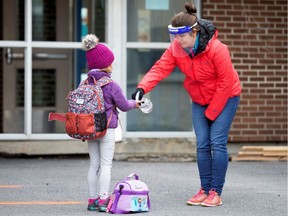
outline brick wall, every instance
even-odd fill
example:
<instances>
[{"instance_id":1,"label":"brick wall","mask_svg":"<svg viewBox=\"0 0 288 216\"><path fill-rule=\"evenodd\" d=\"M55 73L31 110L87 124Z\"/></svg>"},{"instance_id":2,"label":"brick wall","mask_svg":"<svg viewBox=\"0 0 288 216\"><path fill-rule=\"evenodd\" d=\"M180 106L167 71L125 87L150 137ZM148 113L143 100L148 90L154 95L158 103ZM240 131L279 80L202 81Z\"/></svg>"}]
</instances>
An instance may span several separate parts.
<instances>
[{"instance_id":1,"label":"brick wall","mask_svg":"<svg viewBox=\"0 0 288 216\"><path fill-rule=\"evenodd\" d=\"M233 123L229 138L230 142L287 142L287 0L243 0L239 1L229 0L202 0L202 18L208 19L214 22L219 30L219 39L229 47L233 64L239 74L243 89L241 97L240 105Z\"/></svg>"}]
</instances>

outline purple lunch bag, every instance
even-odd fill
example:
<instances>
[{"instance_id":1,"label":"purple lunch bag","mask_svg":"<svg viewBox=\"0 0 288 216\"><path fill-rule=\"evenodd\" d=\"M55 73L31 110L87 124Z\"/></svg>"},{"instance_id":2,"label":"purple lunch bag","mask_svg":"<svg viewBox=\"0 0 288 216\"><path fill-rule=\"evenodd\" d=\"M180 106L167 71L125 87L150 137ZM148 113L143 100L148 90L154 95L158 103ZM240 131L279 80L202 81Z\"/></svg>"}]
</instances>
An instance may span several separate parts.
<instances>
[{"instance_id":1,"label":"purple lunch bag","mask_svg":"<svg viewBox=\"0 0 288 216\"><path fill-rule=\"evenodd\" d=\"M132 173L124 179L124 180L117 183L111 196L110 201L107 208L107 212L119 214L132 213L146 212L150 210L150 205L149 194L148 196L149 191L147 186L144 182L140 181L138 175L134 173ZM134 179L131 178L134 177Z\"/></svg>"}]
</instances>

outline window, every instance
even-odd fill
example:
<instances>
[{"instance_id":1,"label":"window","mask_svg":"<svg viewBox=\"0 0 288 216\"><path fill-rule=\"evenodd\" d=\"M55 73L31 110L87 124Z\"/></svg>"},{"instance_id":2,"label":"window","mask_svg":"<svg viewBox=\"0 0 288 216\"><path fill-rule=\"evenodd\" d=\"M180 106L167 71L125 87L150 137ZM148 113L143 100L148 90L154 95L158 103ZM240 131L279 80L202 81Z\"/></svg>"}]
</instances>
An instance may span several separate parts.
<instances>
[{"instance_id":1,"label":"window","mask_svg":"<svg viewBox=\"0 0 288 216\"><path fill-rule=\"evenodd\" d=\"M186 1L166 0L127 0L127 90L128 98L133 93L139 82L152 66L158 60L169 45L170 42L167 28L173 15L185 10L184 5ZM149 114L144 114L139 110L134 110L127 113L127 131L148 131L192 131L191 102L189 96L183 86L184 75L176 68L169 77L162 81L149 93L144 96L149 98L153 104L153 111Z\"/></svg>"}]
</instances>

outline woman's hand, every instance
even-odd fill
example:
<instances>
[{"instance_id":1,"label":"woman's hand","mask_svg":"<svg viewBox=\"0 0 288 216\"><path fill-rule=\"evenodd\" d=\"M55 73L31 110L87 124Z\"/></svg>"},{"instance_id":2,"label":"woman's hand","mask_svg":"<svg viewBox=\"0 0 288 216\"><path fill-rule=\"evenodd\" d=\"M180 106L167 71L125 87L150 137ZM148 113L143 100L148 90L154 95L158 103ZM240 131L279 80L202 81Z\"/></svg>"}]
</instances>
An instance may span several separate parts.
<instances>
[{"instance_id":1,"label":"woman's hand","mask_svg":"<svg viewBox=\"0 0 288 216\"><path fill-rule=\"evenodd\" d=\"M145 94L143 89L141 88L137 88L133 94L132 94L131 98L134 100L142 100L144 94ZM139 96L138 97L138 98L135 97Z\"/></svg>"}]
</instances>

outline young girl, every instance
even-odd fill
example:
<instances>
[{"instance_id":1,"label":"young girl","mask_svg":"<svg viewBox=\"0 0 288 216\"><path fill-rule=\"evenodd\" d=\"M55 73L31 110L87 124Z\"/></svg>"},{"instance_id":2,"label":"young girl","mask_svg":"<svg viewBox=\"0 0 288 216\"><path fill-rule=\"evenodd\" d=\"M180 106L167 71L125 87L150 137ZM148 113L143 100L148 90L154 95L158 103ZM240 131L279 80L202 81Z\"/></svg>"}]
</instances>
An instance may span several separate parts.
<instances>
[{"instance_id":1,"label":"young girl","mask_svg":"<svg viewBox=\"0 0 288 216\"><path fill-rule=\"evenodd\" d=\"M114 82L109 83L102 87L104 97L107 120L112 115L110 122L108 120L108 129L106 134L103 138L88 141L88 148L90 160L90 164L87 177L88 183L89 198L88 201L88 210L93 211L98 210L105 213L109 200L109 192L111 177L111 172L115 143L115 129L118 124L118 114L116 107L125 112L135 108L139 108L138 103L134 100L128 100L124 95L122 90L118 84ZM88 75L94 76L97 81L104 76L111 77L112 69L112 63L114 60L114 56L112 51L108 47L103 44L99 43L99 39L93 34L89 34L83 39L82 44L84 50L86 50L86 57L89 70ZM96 190L96 185L99 184L99 191Z\"/></svg>"}]
</instances>

